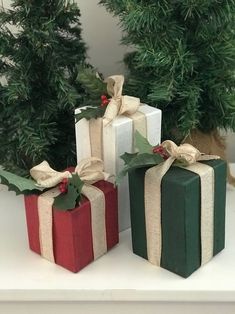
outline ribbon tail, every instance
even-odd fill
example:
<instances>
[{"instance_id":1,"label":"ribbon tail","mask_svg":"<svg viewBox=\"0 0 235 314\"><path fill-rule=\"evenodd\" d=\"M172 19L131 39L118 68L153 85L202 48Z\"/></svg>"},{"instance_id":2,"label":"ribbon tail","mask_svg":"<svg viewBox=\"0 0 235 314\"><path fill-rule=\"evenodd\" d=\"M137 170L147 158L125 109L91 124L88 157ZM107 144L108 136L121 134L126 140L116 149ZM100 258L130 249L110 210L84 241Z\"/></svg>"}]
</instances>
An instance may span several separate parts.
<instances>
[{"instance_id":1,"label":"ribbon tail","mask_svg":"<svg viewBox=\"0 0 235 314\"><path fill-rule=\"evenodd\" d=\"M201 155L198 159L198 161L202 161L211 160L216 159L214 160L220 159L220 157L216 155L211 155L201 154Z\"/></svg>"},{"instance_id":2,"label":"ribbon tail","mask_svg":"<svg viewBox=\"0 0 235 314\"><path fill-rule=\"evenodd\" d=\"M107 83L107 91L108 93L111 97L120 98L122 94L122 92L124 81L124 76L122 75L114 75L107 78L106 78L104 82Z\"/></svg>"},{"instance_id":3,"label":"ribbon tail","mask_svg":"<svg viewBox=\"0 0 235 314\"><path fill-rule=\"evenodd\" d=\"M114 120L114 118L118 116L119 109L120 105L120 100L111 99L108 105L107 106L103 119L103 123L104 127L106 126Z\"/></svg>"}]
</instances>

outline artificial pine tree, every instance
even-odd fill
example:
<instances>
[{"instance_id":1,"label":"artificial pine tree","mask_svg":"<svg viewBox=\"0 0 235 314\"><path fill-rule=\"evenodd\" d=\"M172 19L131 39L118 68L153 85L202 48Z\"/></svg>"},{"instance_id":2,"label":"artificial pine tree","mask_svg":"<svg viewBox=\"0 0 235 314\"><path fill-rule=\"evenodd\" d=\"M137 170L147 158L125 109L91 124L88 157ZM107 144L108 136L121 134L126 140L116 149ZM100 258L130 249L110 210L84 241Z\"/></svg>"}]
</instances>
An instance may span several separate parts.
<instances>
[{"instance_id":1,"label":"artificial pine tree","mask_svg":"<svg viewBox=\"0 0 235 314\"><path fill-rule=\"evenodd\" d=\"M86 47L81 37L80 10L75 2L63 0L13 0L11 10L1 10L0 15L0 76L6 77L7 85L0 84L0 164L6 169L22 175L27 174L30 168L45 159L58 171L76 163L75 153L74 108L84 102L84 90L78 80L80 67L85 63L86 53ZM17 27L17 32L13 33L9 28L13 26Z\"/></svg>"},{"instance_id":2,"label":"artificial pine tree","mask_svg":"<svg viewBox=\"0 0 235 314\"><path fill-rule=\"evenodd\" d=\"M100 107L101 103L101 96L103 95L107 95L107 85L104 81L103 75L100 73L94 68L90 66L87 66L82 68L79 74L79 76L77 80L81 85L84 88L85 94L84 100L82 105L85 106L89 106Z\"/></svg>"},{"instance_id":3,"label":"artificial pine tree","mask_svg":"<svg viewBox=\"0 0 235 314\"><path fill-rule=\"evenodd\" d=\"M138 96L144 101L163 110L163 138L172 139L179 143L187 137L187 141L196 142L191 138L195 136L200 147L200 135L206 136L203 141L210 141L210 145L203 145L208 149L207 153L213 152L211 145L219 141L216 151L222 150L223 156L223 146L217 133L218 129L235 130L235 104L234 100L235 64L235 34L234 30L235 0L107 0L100 0L101 4L105 5L107 9L115 15L119 16L123 30L123 43L133 47L134 51L125 56L125 60L130 72L127 90L130 94Z\"/></svg>"}]
</instances>

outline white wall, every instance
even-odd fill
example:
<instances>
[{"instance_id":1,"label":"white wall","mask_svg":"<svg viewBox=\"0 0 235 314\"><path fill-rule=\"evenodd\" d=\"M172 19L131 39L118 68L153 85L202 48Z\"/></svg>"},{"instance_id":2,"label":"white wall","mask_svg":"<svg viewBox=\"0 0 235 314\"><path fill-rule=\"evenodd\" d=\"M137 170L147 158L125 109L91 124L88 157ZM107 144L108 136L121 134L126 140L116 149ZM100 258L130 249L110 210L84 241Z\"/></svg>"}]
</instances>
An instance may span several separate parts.
<instances>
[{"instance_id":1,"label":"white wall","mask_svg":"<svg viewBox=\"0 0 235 314\"><path fill-rule=\"evenodd\" d=\"M106 76L110 75L115 74L123 73L124 69L123 62L122 64L123 55L128 49L120 44L121 37L121 33L118 26L118 19L114 19L111 15L107 13L104 7L98 5L98 0L77 0L78 3L81 10L82 18L81 17L82 26L84 30L84 38L89 48L88 52L91 62Z\"/></svg>"},{"instance_id":2,"label":"white wall","mask_svg":"<svg viewBox=\"0 0 235 314\"><path fill-rule=\"evenodd\" d=\"M106 12L104 8L98 5L98 0L76 0L78 3L81 10L82 18L81 20L83 29L83 36L89 48L88 55L89 53L90 62L102 72L106 76L113 74L118 74L123 73L124 69L122 62L123 56L128 49L120 45L121 33L118 24L118 20L113 18L110 14ZM228 136L228 151L229 159L235 162L235 134L233 134ZM4 5L8 6L11 0L3 0Z\"/></svg>"}]
</instances>

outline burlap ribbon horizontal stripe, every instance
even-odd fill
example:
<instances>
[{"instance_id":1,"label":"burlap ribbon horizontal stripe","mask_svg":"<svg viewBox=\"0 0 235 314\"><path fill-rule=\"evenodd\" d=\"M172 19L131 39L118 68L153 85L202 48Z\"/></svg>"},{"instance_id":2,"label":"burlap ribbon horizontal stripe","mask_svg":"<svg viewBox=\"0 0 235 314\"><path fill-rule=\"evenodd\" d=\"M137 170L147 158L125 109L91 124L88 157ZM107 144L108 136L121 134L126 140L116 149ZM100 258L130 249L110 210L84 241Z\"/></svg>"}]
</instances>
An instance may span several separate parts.
<instances>
[{"instance_id":1,"label":"burlap ribbon horizontal stripe","mask_svg":"<svg viewBox=\"0 0 235 314\"><path fill-rule=\"evenodd\" d=\"M214 198L214 170L210 167L197 161L206 160L219 159L219 156L206 155L202 154L195 148L189 144L185 144L178 146L171 141L166 141L161 144L170 156L165 162L164 162L147 170L145 176L145 210L146 228L147 248L148 260L153 264L160 266L161 261L162 243L161 210L161 180L176 160L184 162L187 170L197 173L200 177L201 183L201 263L204 264L212 258L213 254L213 228Z\"/></svg>"},{"instance_id":2,"label":"burlap ribbon horizontal stripe","mask_svg":"<svg viewBox=\"0 0 235 314\"><path fill-rule=\"evenodd\" d=\"M103 171L103 161L97 158L93 157L82 160L75 169L75 171L79 176L81 180L85 183L82 189L82 194L87 197L90 202L91 210L91 218L94 259L96 259L102 255L107 251L106 230L105 221L105 196L103 191L90 184L92 184L100 180L108 180L109 175ZM55 262L53 247L53 206L54 198L60 194L60 190L56 187L46 192L41 194L38 198L39 231L41 254L44 258L52 262ZM71 172L67 171L60 173L51 168L48 163L45 161L30 170L32 178L33 177L39 186L48 188L53 187L60 183L63 178L67 178L71 176Z\"/></svg>"}]
</instances>

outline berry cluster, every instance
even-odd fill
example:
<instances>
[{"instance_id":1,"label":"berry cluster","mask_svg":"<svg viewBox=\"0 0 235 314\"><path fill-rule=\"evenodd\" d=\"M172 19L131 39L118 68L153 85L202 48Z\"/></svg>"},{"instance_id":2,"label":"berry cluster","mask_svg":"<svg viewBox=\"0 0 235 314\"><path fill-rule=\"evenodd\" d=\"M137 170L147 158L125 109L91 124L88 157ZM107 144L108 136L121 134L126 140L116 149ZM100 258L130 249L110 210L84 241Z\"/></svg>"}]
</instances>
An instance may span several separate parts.
<instances>
[{"instance_id":1,"label":"berry cluster","mask_svg":"<svg viewBox=\"0 0 235 314\"><path fill-rule=\"evenodd\" d=\"M68 179L66 178L65 177L59 185L59 189L62 194L64 194L68 192Z\"/></svg>"},{"instance_id":2,"label":"berry cluster","mask_svg":"<svg viewBox=\"0 0 235 314\"><path fill-rule=\"evenodd\" d=\"M107 106L109 102L109 100L106 95L102 95L101 98L101 102L102 100L101 106Z\"/></svg>"},{"instance_id":3,"label":"berry cluster","mask_svg":"<svg viewBox=\"0 0 235 314\"><path fill-rule=\"evenodd\" d=\"M153 153L158 154L165 160L169 158L169 157L166 151L163 147L164 146L158 145L160 146L155 146L153 149Z\"/></svg>"}]
</instances>

